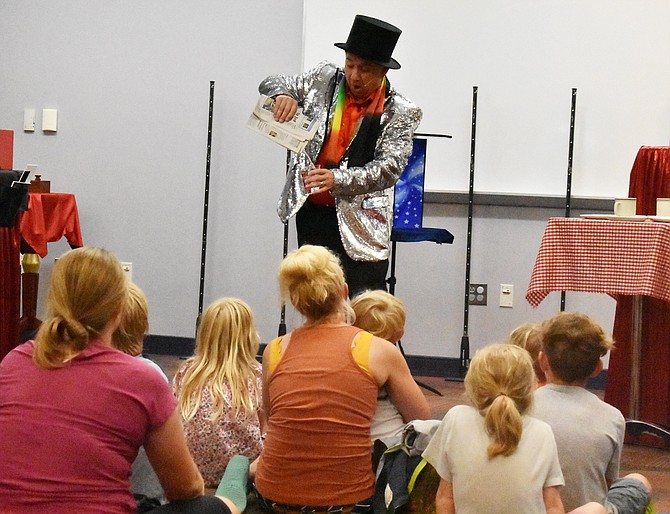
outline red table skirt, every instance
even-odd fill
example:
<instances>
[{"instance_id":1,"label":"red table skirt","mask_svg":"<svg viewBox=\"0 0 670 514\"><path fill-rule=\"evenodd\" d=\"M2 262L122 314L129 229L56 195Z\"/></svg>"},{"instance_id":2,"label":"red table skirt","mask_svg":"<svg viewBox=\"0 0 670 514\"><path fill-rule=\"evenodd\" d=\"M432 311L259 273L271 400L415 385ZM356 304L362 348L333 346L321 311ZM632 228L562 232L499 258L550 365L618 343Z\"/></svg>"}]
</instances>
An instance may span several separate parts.
<instances>
[{"instance_id":1,"label":"red table skirt","mask_svg":"<svg viewBox=\"0 0 670 514\"><path fill-rule=\"evenodd\" d=\"M640 373L639 420L650 422L665 426L670 426L670 303L651 297L643 297L642 320L642 335ZM627 418L629 414L631 355L631 343L633 302L631 297L618 297L613 334L616 346L610 357L605 394L605 400L619 409Z\"/></svg>"},{"instance_id":2,"label":"red table skirt","mask_svg":"<svg viewBox=\"0 0 670 514\"><path fill-rule=\"evenodd\" d=\"M17 345L19 337L20 293L20 254L19 250L21 237L19 223L16 223L14 227L0 227L0 360Z\"/></svg>"}]
</instances>

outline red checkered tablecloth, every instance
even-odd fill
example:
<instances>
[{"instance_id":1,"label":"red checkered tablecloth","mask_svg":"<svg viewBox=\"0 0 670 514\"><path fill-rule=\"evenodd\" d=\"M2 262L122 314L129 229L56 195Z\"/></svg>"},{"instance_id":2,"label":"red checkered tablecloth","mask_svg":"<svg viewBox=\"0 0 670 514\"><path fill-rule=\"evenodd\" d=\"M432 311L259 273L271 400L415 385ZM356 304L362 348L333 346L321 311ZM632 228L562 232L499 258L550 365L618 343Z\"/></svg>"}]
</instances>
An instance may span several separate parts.
<instances>
[{"instance_id":1,"label":"red checkered tablecloth","mask_svg":"<svg viewBox=\"0 0 670 514\"><path fill-rule=\"evenodd\" d=\"M551 291L573 291L603 293L614 295L641 295L653 297L670 302L670 224L648 220L640 221L613 220L609 219L551 218L546 227L533 270L526 295L527 301L536 308Z\"/></svg>"}]
</instances>

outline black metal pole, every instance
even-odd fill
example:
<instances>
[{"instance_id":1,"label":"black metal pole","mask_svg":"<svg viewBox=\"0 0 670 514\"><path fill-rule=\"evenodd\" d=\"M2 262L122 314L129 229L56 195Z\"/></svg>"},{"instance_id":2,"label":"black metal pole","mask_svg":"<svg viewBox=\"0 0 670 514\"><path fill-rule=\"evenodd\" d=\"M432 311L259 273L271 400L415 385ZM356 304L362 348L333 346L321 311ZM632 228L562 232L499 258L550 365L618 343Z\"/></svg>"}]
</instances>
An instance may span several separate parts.
<instances>
[{"instance_id":1,"label":"black metal pole","mask_svg":"<svg viewBox=\"0 0 670 514\"><path fill-rule=\"evenodd\" d=\"M464 374L469 366L470 355L468 327L469 319L469 297L471 254L472 231L473 217L474 195L475 154L478 86L473 86L471 133L470 173L469 178L468 217L466 252L466 266L464 296L464 314L463 335L461 340L460 359L461 373Z\"/></svg>"},{"instance_id":2,"label":"black metal pole","mask_svg":"<svg viewBox=\"0 0 670 514\"><path fill-rule=\"evenodd\" d=\"M471 255L472 226L473 216L474 192L475 152L476 130L477 100L478 87L473 85L472 115L471 124L471 141L470 162L469 183L468 206L468 217L466 247L466 262L464 292L463 334L460 342L459 376L454 378L447 377L448 380L463 380L469 366L470 356L469 336L468 332L469 314L469 298Z\"/></svg>"},{"instance_id":3,"label":"black metal pole","mask_svg":"<svg viewBox=\"0 0 670 514\"><path fill-rule=\"evenodd\" d=\"M575 120L577 89L572 87L570 126L569 141L568 158L567 177L566 196L565 200L566 204L565 213L565 217L569 218L571 214L571 191L572 171L573 159L574 137L574 132ZM565 311L566 297L566 291L561 291L560 310L561 312Z\"/></svg>"},{"instance_id":4,"label":"black metal pole","mask_svg":"<svg viewBox=\"0 0 670 514\"><path fill-rule=\"evenodd\" d=\"M282 336L286 334L286 306L283 301L281 305L280 316L280 321L278 329L278 337ZM283 241L283 249L282 258L286 257L288 252L289 230L289 224L288 220L284 222ZM290 156L290 152L291 151L287 150L286 163L286 173L287 175L289 170Z\"/></svg>"},{"instance_id":5,"label":"black metal pole","mask_svg":"<svg viewBox=\"0 0 670 514\"><path fill-rule=\"evenodd\" d=\"M389 293L394 296L395 293L395 286L397 282L395 275L396 259L396 241L392 239L391 244L390 274L387 280L389 287Z\"/></svg>"},{"instance_id":6,"label":"black metal pole","mask_svg":"<svg viewBox=\"0 0 670 514\"><path fill-rule=\"evenodd\" d=\"M202 236L201 257L199 292L198 315L196 321L196 333L203 308L206 260L207 235L210 173L212 134L214 95L215 82L210 80L209 107L207 144L206 155L206 167L204 191L203 222Z\"/></svg>"}]
</instances>

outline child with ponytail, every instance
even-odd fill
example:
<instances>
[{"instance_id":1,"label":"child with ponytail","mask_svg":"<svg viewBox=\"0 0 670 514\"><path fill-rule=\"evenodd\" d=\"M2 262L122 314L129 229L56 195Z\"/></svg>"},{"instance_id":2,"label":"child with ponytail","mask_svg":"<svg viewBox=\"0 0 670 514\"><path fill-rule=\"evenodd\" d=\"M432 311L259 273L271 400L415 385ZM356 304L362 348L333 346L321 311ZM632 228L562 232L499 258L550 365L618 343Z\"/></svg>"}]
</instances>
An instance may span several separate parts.
<instances>
[{"instance_id":1,"label":"child with ponytail","mask_svg":"<svg viewBox=\"0 0 670 514\"><path fill-rule=\"evenodd\" d=\"M473 358L465 379L465 391L473 406L460 405L452 408L446 415L423 455L426 460L435 467L441 478L436 497L436 514L493 512L502 513L539 513L562 514L564 510L558 490L564 483L552 430L547 424L527 415L531 406L536 380L530 355L524 349L508 344L494 344L479 351ZM574 511L581 513L605 513L599 504L590 504Z\"/></svg>"}]
</instances>

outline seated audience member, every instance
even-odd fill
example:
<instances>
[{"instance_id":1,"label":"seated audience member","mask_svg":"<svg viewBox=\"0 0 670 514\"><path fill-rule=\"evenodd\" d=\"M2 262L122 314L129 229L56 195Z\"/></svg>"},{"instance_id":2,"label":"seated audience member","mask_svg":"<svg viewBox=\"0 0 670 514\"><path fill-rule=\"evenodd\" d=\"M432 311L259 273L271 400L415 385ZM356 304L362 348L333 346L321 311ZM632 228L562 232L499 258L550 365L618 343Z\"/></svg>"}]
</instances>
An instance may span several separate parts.
<instances>
[{"instance_id":1,"label":"seated audience member","mask_svg":"<svg viewBox=\"0 0 670 514\"><path fill-rule=\"evenodd\" d=\"M548 423L554 432L561 466L566 482L561 494L566 510L587 501L596 501L603 504L610 512L621 514L643 513L651 498L651 486L644 476L635 473L619 480L619 466L625 430L625 421L621 412L584 388L587 380L602 370L602 357L613 347L613 343L600 326L584 314L564 312L544 322L541 328L543 347L539 359L547 378L547 385L536 391L533 416Z\"/></svg>"},{"instance_id":2,"label":"seated audience member","mask_svg":"<svg viewBox=\"0 0 670 514\"><path fill-rule=\"evenodd\" d=\"M531 356L535 373L538 381L537 386L541 387L546 384L546 378L538 360L539 354L542 348L542 341L538 324L528 322L520 325L511 332L508 337L507 342L523 348L528 351Z\"/></svg>"},{"instance_id":3,"label":"seated audience member","mask_svg":"<svg viewBox=\"0 0 670 514\"><path fill-rule=\"evenodd\" d=\"M112 347L112 335L119 323L127 293L127 282L119 261L110 253L101 249L84 247L68 252L56 262L51 273L47 304L47 315L34 340L26 342L10 352L0 365L0 512L41 513L103 512L114 513L134 513L137 507L129 483L131 465L142 443L170 504L156 508L155 512L239 513L239 509L227 498L204 496L203 480L188 450L174 396L164 378L144 364Z\"/></svg>"},{"instance_id":4,"label":"seated audience member","mask_svg":"<svg viewBox=\"0 0 670 514\"><path fill-rule=\"evenodd\" d=\"M370 290L357 295L350 303L355 315L355 326L396 345L404 334L406 312L404 304L394 296L382 290ZM383 387L378 390L377 407L371 424L371 441L380 440L388 447L400 442L405 425L412 420L404 419L392 402L386 389Z\"/></svg>"},{"instance_id":5,"label":"seated audience member","mask_svg":"<svg viewBox=\"0 0 670 514\"><path fill-rule=\"evenodd\" d=\"M148 333L149 327L148 317L149 315L148 303L145 294L136 284L129 282L127 295L123 313L119 326L112 336L112 345L119 350L130 355L135 357L157 371L168 382L168 378L163 370L157 363L142 355L144 336Z\"/></svg>"},{"instance_id":6,"label":"seated audience member","mask_svg":"<svg viewBox=\"0 0 670 514\"><path fill-rule=\"evenodd\" d=\"M474 407L461 404L449 410L423 454L424 458L435 467L441 477L436 496L436 514L459 513L541 513L560 514L564 512L559 493L563 480L553 435L548 424L527 415L532 403L535 379L531 358L527 352L513 345L495 344L476 352L465 378L465 390ZM605 513L599 504L590 504L575 512L586 513Z\"/></svg>"},{"instance_id":7,"label":"seated audience member","mask_svg":"<svg viewBox=\"0 0 670 514\"><path fill-rule=\"evenodd\" d=\"M371 464L370 426L376 408L378 389L384 386L404 419L423 419L429 416L428 404L411 375L403 356L393 344L349 324L351 309L348 303L348 289L338 258L324 247L305 245L287 255L279 268L279 282L282 298L287 299L305 319L304 324L288 334L269 343L263 354L263 399L267 416L267 435L256 473L255 482L259 504L269 512L326 512L369 512L374 486L374 476Z\"/></svg>"},{"instance_id":8,"label":"seated audience member","mask_svg":"<svg viewBox=\"0 0 670 514\"><path fill-rule=\"evenodd\" d=\"M168 378L158 364L149 359L142 356L144 336L148 333L148 302L141 288L129 281L126 298L120 323L112 336L112 345L119 350L132 356L154 369L168 382ZM132 465L130 479L132 491L138 503L138 512L144 512L164 502L164 494L157 477L147 458L145 450L141 447Z\"/></svg>"},{"instance_id":9,"label":"seated audience member","mask_svg":"<svg viewBox=\"0 0 670 514\"><path fill-rule=\"evenodd\" d=\"M197 331L195 355L182 364L174 376L173 383L185 429L188 445L208 488L217 486L231 457L238 454L253 460L259 456L263 447L261 402L262 370L256 358L259 347L259 339L252 311L246 303L236 298L222 298L209 305L202 315Z\"/></svg>"}]
</instances>

